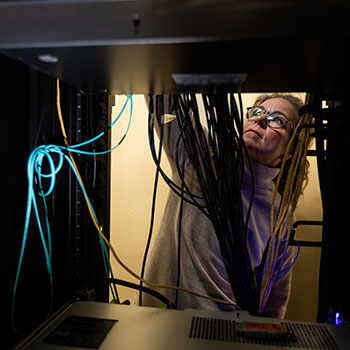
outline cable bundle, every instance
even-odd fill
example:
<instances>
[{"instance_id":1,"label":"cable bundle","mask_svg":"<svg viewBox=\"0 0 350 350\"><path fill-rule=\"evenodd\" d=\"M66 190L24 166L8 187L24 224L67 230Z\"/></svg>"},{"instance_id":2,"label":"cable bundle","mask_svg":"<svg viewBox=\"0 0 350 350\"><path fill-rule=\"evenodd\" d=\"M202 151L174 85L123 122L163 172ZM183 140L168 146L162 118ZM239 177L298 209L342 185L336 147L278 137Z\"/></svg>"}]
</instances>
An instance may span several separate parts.
<instances>
[{"instance_id":1,"label":"cable bundle","mask_svg":"<svg viewBox=\"0 0 350 350\"><path fill-rule=\"evenodd\" d=\"M61 126L63 136L66 146L48 145L43 145L39 146L33 150L29 157L27 165L28 187L28 193L27 208L22 243L13 292L11 311L11 320L14 330L20 334L20 331L16 328L14 316L16 295L27 240L29 232L29 226L32 210L34 209L36 220L38 226L46 260L46 264L51 286L51 303L49 310L52 306L53 295L52 272L52 258L51 235L47 209L45 198L51 194L55 186L56 177L62 168L65 160L68 163L76 177L84 195L93 223L99 235L107 276L110 274L113 279L109 258L108 249L119 264L131 275L138 280L155 288L164 288L178 290L200 297L228 304L235 304L233 303L219 300L206 295L202 295L194 291L184 288L166 285L161 285L145 280L140 276L129 268L119 257L115 249L103 233L92 205L87 194L77 167L73 158L72 153L77 153L96 156L108 153L112 151L118 147L124 139L129 130L133 110L132 97L128 96L122 109L114 121L108 128L113 126L123 113L128 103L130 103L130 118L124 135L116 146L108 150L99 152L87 152L80 148L95 141L106 133L107 130L87 141L74 145L69 145L67 136L65 130L60 105L60 98L59 81L57 81L57 110ZM41 198L44 204L44 217L41 216L37 207L37 196ZM39 192L34 184L38 182ZM112 293L116 294L116 290L112 288ZM42 223L45 223L45 228L42 227ZM49 179L49 183L45 182Z\"/></svg>"},{"instance_id":2,"label":"cable bundle","mask_svg":"<svg viewBox=\"0 0 350 350\"><path fill-rule=\"evenodd\" d=\"M173 96L175 109L177 114L181 137L184 147L194 169L201 192L203 205L197 205L211 221L217 236L223 260L233 292L239 307L256 314L258 309L258 302L255 276L251 264L246 241L246 222L244 222L241 195L241 186L244 170L244 161L243 156L244 144L242 136L243 130L243 118L242 107L240 112L233 94L203 94L207 133L203 128L200 117L195 95Z\"/></svg>"},{"instance_id":3,"label":"cable bundle","mask_svg":"<svg viewBox=\"0 0 350 350\"><path fill-rule=\"evenodd\" d=\"M199 203L199 201L202 197L196 194L192 194L185 182L183 172L181 169L184 165L179 165L179 148L182 137L179 135L176 145L175 159L178 173L182 181L181 187L170 179L160 166L160 159L162 146L164 119L164 105L166 101L164 101L164 96L160 95L156 95L155 101L151 95L149 103L148 131L148 135L151 154L157 168L157 172L161 175L171 190L178 195L181 199L188 203L195 205L201 210L203 214L207 216L207 213ZM154 133L155 123L155 115L161 118L160 123L161 128L160 131L160 140L158 154L157 156L155 145L155 137ZM174 106L171 96L169 102L172 106L168 106L171 110Z\"/></svg>"},{"instance_id":4,"label":"cable bundle","mask_svg":"<svg viewBox=\"0 0 350 350\"><path fill-rule=\"evenodd\" d=\"M277 179L271 209L271 232L269 241L263 255L263 260L260 266L260 272L256 276L252 268L246 241L247 228L254 195L254 178L252 178L252 194L246 217L244 222L241 195L241 185L244 173L244 163L243 154L245 154L253 175L252 166L242 137L243 129L243 117L241 97L238 93L239 109L233 94L202 95L205 112L205 130L200 119L196 96L192 94L171 96L179 127L180 133L176 146L175 158L179 177L182 181L181 187L169 179L161 169L155 150L153 132L154 122L153 100L150 101L149 135L152 154L158 169L169 186L181 199L194 205L211 220L217 237L231 287L238 307L249 311L253 314L262 314L274 282L288 272L295 262L297 256L287 269L281 271L284 258L277 265L277 258L287 252L280 252L282 243L289 239L283 236L290 231L293 213L301 193L307 161L306 154L310 137L310 130L301 126L310 123L312 117L308 114L302 117L287 147L281 170ZM195 172L196 179L201 191L200 195L191 193L186 183L183 168L179 162L178 150L181 142ZM283 192L277 216L274 211L277 192L283 186ZM157 113L164 113L163 100L157 97L156 103ZM310 95L308 95L306 103L311 103ZM292 158L288 160L289 154L293 154ZM287 243L283 249L289 248ZM290 164L286 166L287 159Z\"/></svg>"},{"instance_id":5,"label":"cable bundle","mask_svg":"<svg viewBox=\"0 0 350 350\"><path fill-rule=\"evenodd\" d=\"M304 128L303 125L310 125L312 121L312 115L306 112L300 119L294 132L287 146L281 166L281 170L277 178L271 211L270 232L270 238L264 254L264 261L262 265L262 276L259 300L260 300L259 308L259 312L262 312L267 301L274 282L285 272L281 271L281 265L277 266L277 259L281 245L284 232L287 232L287 239L288 241L292 223L294 211L303 188L304 175L306 171L307 163L306 155L310 141L310 128ZM285 183L278 211L276 215L274 210L278 189L283 178L285 178ZM307 94L306 99L306 105L313 103L313 94ZM286 164L287 160L291 163L287 168ZM288 158L292 155L291 159Z\"/></svg>"},{"instance_id":6,"label":"cable bundle","mask_svg":"<svg viewBox=\"0 0 350 350\"><path fill-rule=\"evenodd\" d=\"M303 174L304 163L309 133L302 130L299 143L294 153L290 177L288 172L286 192L282 197L280 208L275 219L273 208L271 212L271 238L264 256L270 256L265 260L263 280L257 282L250 260L246 240L247 225L253 197L244 222L240 190L243 178L244 164L243 119L242 105L239 94L239 108L233 94L203 95L207 132L202 128L196 98L194 94L181 96L172 96L178 119L180 134L177 149L181 141L194 169L201 189L201 195L191 193L185 183L183 166L176 160L180 177L183 181L182 187L177 185L165 176L159 165L160 149L158 157L153 146L151 150L159 171L173 190L184 200L197 206L213 223L230 283L239 308L247 310L254 314L262 311L275 278L276 260L281 241L280 232L290 225L291 215L296 205L300 192L302 181L299 174ZM13 313L15 296L27 238L31 211L34 209L46 260L47 269L52 283L51 250L51 240L45 199L53 190L56 178L65 160L71 166L85 197L93 222L99 234L107 273L110 269L107 247L109 248L116 261L135 278L153 287L179 290L219 302L235 305L233 301L229 302L203 295L181 287L161 285L147 281L135 273L122 262L114 249L102 232L72 156L72 152L93 155L105 154L118 147L125 137L129 129L132 112L132 97L128 97L122 110L116 119L109 127L113 126L130 101L130 120L123 138L116 146L109 150L101 152L86 152L80 148L98 139L104 132L85 142L72 146L68 144L63 125L59 102L59 86L57 81L57 109L66 146L44 145L37 147L30 156L28 162L28 200L26 220L19 263L15 282L12 312ZM44 221L40 216L37 209L34 181L37 181L39 190L37 195L43 200L45 211ZM154 118L153 101L150 105L149 124L150 143L154 142L153 135ZM282 169L276 185L276 190L285 167L286 157L282 165ZM44 161L48 165L49 173L42 172ZM44 191L43 180L49 179L49 183ZM309 117L305 116L298 125L305 123ZM297 136L293 135L289 147ZM284 219L289 215L288 220Z\"/></svg>"}]
</instances>

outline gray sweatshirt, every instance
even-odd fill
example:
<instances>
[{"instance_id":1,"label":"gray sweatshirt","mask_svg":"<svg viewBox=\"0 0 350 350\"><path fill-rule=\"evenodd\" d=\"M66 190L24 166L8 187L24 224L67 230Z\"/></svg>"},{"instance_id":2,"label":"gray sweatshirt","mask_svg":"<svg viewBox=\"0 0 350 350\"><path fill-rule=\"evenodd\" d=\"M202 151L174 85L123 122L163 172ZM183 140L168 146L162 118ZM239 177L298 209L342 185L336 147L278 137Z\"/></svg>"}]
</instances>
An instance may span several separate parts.
<instances>
[{"instance_id":1,"label":"gray sweatshirt","mask_svg":"<svg viewBox=\"0 0 350 350\"><path fill-rule=\"evenodd\" d=\"M197 207L184 201L182 210L181 231L181 239L180 278L179 285L199 293L228 301L235 301L220 251L219 244L212 223ZM159 232L155 238L146 265L145 279L158 284L176 285L178 273L178 232L181 202L178 195L170 191ZM252 265L254 269L260 265L263 253L270 234L270 218L272 199L275 186L273 179L278 175L280 168L271 168L254 163L255 192L253 205L248 225L247 244ZM290 292L291 280L291 270L275 281L264 310L264 315L271 317L283 318L285 313ZM177 121L175 120L164 125L164 148L172 169L172 178L175 183L181 184L175 161L175 150L179 133ZM178 295L178 309L189 308L228 311L234 310L234 306L220 303L199 297L180 291ZM250 168L246 166L244 179L241 190L244 215L246 215L250 200L252 188L252 178ZM185 180L191 192L200 195L200 189L187 156L185 162ZM293 248L285 249L286 240L281 247L279 257L283 263L281 271L289 267L293 259ZM155 298L143 293L143 305L159 307L161 303ZM162 288L157 290L175 303L176 291ZM181 144L178 153L181 165L182 149ZM277 195L276 210L279 202Z\"/></svg>"}]
</instances>

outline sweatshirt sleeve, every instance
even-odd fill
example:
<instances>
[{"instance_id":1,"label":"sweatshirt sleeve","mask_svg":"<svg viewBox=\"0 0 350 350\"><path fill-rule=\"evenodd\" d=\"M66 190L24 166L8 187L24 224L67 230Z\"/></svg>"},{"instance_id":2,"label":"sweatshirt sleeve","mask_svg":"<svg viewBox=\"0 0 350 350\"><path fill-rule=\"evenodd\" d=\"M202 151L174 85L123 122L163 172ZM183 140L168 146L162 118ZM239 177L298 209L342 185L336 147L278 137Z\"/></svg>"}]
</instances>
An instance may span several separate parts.
<instances>
[{"instance_id":1,"label":"sweatshirt sleeve","mask_svg":"<svg viewBox=\"0 0 350 350\"><path fill-rule=\"evenodd\" d=\"M155 129L159 138L161 133L161 129L162 127L163 148L166 154L173 171L176 166L176 153L181 156L183 147L182 142L179 142L180 132L177 120L176 119L176 112L173 110L172 105L171 97L168 95L164 95L163 97L159 96L153 96L154 111L155 111L154 117ZM162 114L160 102L161 98L163 98L163 116ZM149 96L145 96L146 103L148 107L150 99Z\"/></svg>"}]
</instances>

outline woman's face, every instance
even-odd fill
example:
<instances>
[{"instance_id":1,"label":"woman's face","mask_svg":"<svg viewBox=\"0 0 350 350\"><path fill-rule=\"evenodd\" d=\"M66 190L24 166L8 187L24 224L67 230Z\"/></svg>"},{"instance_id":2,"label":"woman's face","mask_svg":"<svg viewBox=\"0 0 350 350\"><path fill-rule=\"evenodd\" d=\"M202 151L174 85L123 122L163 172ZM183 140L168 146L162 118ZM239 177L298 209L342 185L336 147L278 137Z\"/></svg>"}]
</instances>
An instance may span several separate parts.
<instances>
[{"instance_id":1,"label":"woman's face","mask_svg":"<svg viewBox=\"0 0 350 350\"><path fill-rule=\"evenodd\" d=\"M266 115L264 115L253 120L247 120L244 125L243 137L251 159L265 166L274 167L278 166L282 159L292 133L292 123L287 123L285 127L281 129L273 129L268 126L265 119ZM296 108L288 101L282 98L274 98L267 100L260 105L269 113L278 112L284 115L295 124L298 117Z\"/></svg>"}]
</instances>

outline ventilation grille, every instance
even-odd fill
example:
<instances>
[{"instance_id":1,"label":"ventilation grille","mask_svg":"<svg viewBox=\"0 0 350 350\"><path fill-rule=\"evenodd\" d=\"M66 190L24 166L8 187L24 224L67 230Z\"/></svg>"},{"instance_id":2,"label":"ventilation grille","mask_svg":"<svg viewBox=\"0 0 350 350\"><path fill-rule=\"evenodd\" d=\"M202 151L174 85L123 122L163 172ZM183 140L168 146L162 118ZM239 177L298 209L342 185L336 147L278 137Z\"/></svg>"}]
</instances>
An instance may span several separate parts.
<instances>
[{"instance_id":1,"label":"ventilation grille","mask_svg":"<svg viewBox=\"0 0 350 350\"><path fill-rule=\"evenodd\" d=\"M235 341L235 322L231 320L227 320L212 318L193 317L189 335L191 338L206 339L210 340L227 341Z\"/></svg>"},{"instance_id":2,"label":"ventilation grille","mask_svg":"<svg viewBox=\"0 0 350 350\"><path fill-rule=\"evenodd\" d=\"M310 324L288 323L282 323L287 330L295 334L297 339L297 343L293 345L294 347L314 349L339 349L337 345L328 331L325 325L317 324Z\"/></svg>"},{"instance_id":3,"label":"ventilation grille","mask_svg":"<svg viewBox=\"0 0 350 350\"><path fill-rule=\"evenodd\" d=\"M311 349L339 349L325 326L320 324L312 324L290 323L286 322L282 323L285 328L296 336L296 340L290 341L267 339L259 339L247 337L236 332L236 322L231 320L218 319L214 318L193 317L190 329L189 336L191 338L211 340L243 343L265 345L280 346Z\"/></svg>"}]
</instances>

